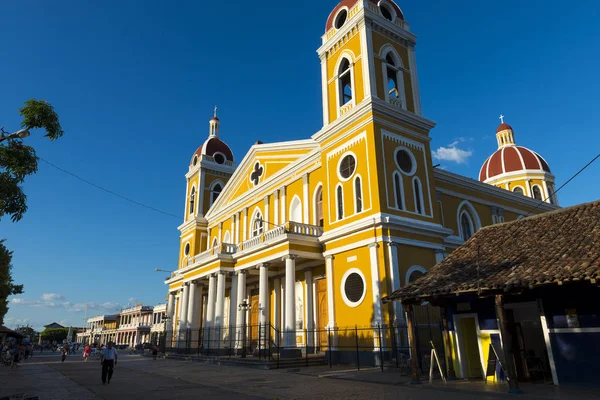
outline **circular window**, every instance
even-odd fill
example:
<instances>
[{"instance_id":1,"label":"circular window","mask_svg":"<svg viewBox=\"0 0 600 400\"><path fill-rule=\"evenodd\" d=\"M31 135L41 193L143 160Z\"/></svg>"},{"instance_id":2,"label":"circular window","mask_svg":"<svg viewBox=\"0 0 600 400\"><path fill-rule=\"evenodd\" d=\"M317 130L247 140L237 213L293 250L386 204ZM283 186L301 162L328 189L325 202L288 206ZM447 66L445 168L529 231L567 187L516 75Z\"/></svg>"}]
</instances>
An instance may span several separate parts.
<instances>
[{"instance_id":1,"label":"circular window","mask_svg":"<svg viewBox=\"0 0 600 400\"><path fill-rule=\"evenodd\" d=\"M414 174L416 167L416 163L414 159L412 154L407 150L400 147L396 152L395 159L398 166L402 172L408 175Z\"/></svg>"},{"instance_id":2,"label":"circular window","mask_svg":"<svg viewBox=\"0 0 600 400\"><path fill-rule=\"evenodd\" d=\"M389 21L393 21L394 19L394 17L388 6L383 4L381 5L380 6L381 14L382 14L384 18L388 19Z\"/></svg>"},{"instance_id":3,"label":"circular window","mask_svg":"<svg viewBox=\"0 0 600 400\"><path fill-rule=\"evenodd\" d=\"M193 161L193 166L196 166L198 162L198 156L194 156Z\"/></svg>"},{"instance_id":4,"label":"circular window","mask_svg":"<svg viewBox=\"0 0 600 400\"><path fill-rule=\"evenodd\" d=\"M342 178L347 180L353 175L356 169L356 160L354 156L350 154L344 156L341 161L339 167L339 173Z\"/></svg>"},{"instance_id":5,"label":"circular window","mask_svg":"<svg viewBox=\"0 0 600 400\"><path fill-rule=\"evenodd\" d=\"M346 9L344 9L340 11L337 16L336 16L334 25L336 29L340 29L344 24L346 22L348 13Z\"/></svg>"},{"instance_id":6,"label":"circular window","mask_svg":"<svg viewBox=\"0 0 600 400\"><path fill-rule=\"evenodd\" d=\"M352 269L347 271L342 280L342 290L343 298L348 306L355 307L361 304L366 294L366 285L364 275L357 269Z\"/></svg>"},{"instance_id":7,"label":"circular window","mask_svg":"<svg viewBox=\"0 0 600 400\"><path fill-rule=\"evenodd\" d=\"M186 256L188 256L190 252L190 244L188 243L186 243L184 250L185 257Z\"/></svg>"},{"instance_id":8,"label":"circular window","mask_svg":"<svg viewBox=\"0 0 600 400\"><path fill-rule=\"evenodd\" d=\"M226 160L224 155L221 153L215 153L213 157L214 157L215 162L219 164L224 164L225 160Z\"/></svg>"}]
</instances>

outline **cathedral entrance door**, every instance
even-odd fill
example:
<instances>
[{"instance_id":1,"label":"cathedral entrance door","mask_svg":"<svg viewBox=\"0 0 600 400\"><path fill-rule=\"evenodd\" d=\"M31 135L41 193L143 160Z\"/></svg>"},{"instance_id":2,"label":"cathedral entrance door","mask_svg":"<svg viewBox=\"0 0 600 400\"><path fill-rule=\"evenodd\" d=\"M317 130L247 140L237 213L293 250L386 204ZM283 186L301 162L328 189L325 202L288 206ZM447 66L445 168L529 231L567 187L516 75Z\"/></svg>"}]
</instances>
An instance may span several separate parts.
<instances>
[{"instance_id":1,"label":"cathedral entrance door","mask_svg":"<svg viewBox=\"0 0 600 400\"><path fill-rule=\"evenodd\" d=\"M250 347L253 349L258 346L259 324L259 294L258 289L251 290L251 297L250 302L251 306L250 323Z\"/></svg>"},{"instance_id":2,"label":"cathedral entrance door","mask_svg":"<svg viewBox=\"0 0 600 400\"><path fill-rule=\"evenodd\" d=\"M328 334L326 329L328 322L328 305L327 286L326 279L321 279L316 281L317 285L318 325L318 338L319 343L320 351L324 351L328 345Z\"/></svg>"}]
</instances>

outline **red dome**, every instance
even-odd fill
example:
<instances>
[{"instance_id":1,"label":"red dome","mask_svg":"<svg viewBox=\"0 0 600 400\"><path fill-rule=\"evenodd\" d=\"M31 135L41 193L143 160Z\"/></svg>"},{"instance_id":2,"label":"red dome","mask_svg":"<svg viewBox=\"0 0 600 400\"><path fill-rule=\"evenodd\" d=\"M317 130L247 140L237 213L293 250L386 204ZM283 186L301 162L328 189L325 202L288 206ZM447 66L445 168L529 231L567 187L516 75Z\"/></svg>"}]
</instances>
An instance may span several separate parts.
<instances>
[{"instance_id":1,"label":"red dome","mask_svg":"<svg viewBox=\"0 0 600 400\"><path fill-rule=\"evenodd\" d=\"M194 160L197 156L206 155L214 157L216 153L220 153L224 155L226 160L233 162L234 160L233 154L231 150L227 144L216 137L210 137L197 149L192 158L191 163L192 167L194 164Z\"/></svg>"},{"instance_id":2,"label":"red dome","mask_svg":"<svg viewBox=\"0 0 600 400\"><path fill-rule=\"evenodd\" d=\"M480 171L479 180L483 182L504 173L514 172L526 170L534 170L551 172L548 164L540 155L533 151L521 146L510 145L500 148L485 161Z\"/></svg>"},{"instance_id":3,"label":"red dome","mask_svg":"<svg viewBox=\"0 0 600 400\"><path fill-rule=\"evenodd\" d=\"M326 32L330 30L333 27L334 19L340 9L344 7L348 7L348 10L352 9L360 0L342 0L334 9L330 14L327 21L326 26ZM390 0L389 2L393 7L395 11L398 18L404 21L404 16L400 8L395 2ZM369 0L371 3L378 4L380 0Z\"/></svg>"},{"instance_id":4,"label":"red dome","mask_svg":"<svg viewBox=\"0 0 600 400\"><path fill-rule=\"evenodd\" d=\"M509 125L505 123L501 123L497 129L497 133L498 133L504 130L513 130L513 128Z\"/></svg>"}]
</instances>

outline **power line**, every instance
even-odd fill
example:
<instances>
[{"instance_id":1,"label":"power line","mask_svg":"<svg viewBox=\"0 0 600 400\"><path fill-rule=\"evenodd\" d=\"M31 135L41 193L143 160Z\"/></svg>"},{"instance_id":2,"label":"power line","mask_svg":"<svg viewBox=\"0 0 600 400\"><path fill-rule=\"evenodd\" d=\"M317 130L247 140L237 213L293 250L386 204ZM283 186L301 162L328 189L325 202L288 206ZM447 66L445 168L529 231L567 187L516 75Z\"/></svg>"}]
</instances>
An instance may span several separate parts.
<instances>
[{"instance_id":1,"label":"power line","mask_svg":"<svg viewBox=\"0 0 600 400\"><path fill-rule=\"evenodd\" d=\"M158 209L148 205L144 204L132 199L98 185L78 175L60 167L40 157L38 157L39 160L62 172L63 172L85 183L98 189L113 195L134 204L151 210L161 214L176 218L180 221L181 217Z\"/></svg>"},{"instance_id":2,"label":"power line","mask_svg":"<svg viewBox=\"0 0 600 400\"><path fill-rule=\"evenodd\" d=\"M545 199L540 201L537 206L529 211L525 216L526 217L539 208L542 204L546 203L549 198L553 195L557 193L579 175L599 158L600 158L600 153L595 157L583 167L575 174L556 190Z\"/></svg>"}]
</instances>

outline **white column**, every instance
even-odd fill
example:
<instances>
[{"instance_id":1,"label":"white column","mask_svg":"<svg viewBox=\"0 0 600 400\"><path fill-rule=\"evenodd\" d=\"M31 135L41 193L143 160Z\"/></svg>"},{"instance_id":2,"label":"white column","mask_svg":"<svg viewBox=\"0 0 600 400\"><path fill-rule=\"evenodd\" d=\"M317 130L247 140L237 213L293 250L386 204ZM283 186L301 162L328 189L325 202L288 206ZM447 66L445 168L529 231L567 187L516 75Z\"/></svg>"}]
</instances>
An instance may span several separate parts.
<instances>
[{"instance_id":1,"label":"white column","mask_svg":"<svg viewBox=\"0 0 600 400\"><path fill-rule=\"evenodd\" d=\"M329 105L328 89L327 60L325 53L320 57L321 63L322 85L322 98L323 120L323 124L324 126L328 125L329 121L329 109L328 105Z\"/></svg>"},{"instance_id":2,"label":"white column","mask_svg":"<svg viewBox=\"0 0 600 400\"><path fill-rule=\"evenodd\" d=\"M305 326L307 330L307 349L315 346L314 341L314 328L313 305L313 278L311 269L306 269L305 274L306 292L304 308L305 308Z\"/></svg>"},{"instance_id":3,"label":"white column","mask_svg":"<svg viewBox=\"0 0 600 400\"><path fill-rule=\"evenodd\" d=\"M230 334L232 334L231 327L237 326L237 309L239 303L237 299L238 281L238 276L237 272L233 272L231 279L230 300L229 322L229 326Z\"/></svg>"},{"instance_id":4,"label":"white column","mask_svg":"<svg viewBox=\"0 0 600 400\"><path fill-rule=\"evenodd\" d=\"M246 297L246 279L247 271L238 271L237 292L237 298L238 302L237 315L238 326L237 333L236 348L242 348L243 334L244 334L242 324L244 324L244 315L243 315L246 311L240 309L238 305L245 301Z\"/></svg>"},{"instance_id":5,"label":"white column","mask_svg":"<svg viewBox=\"0 0 600 400\"><path fill-rule=\"evenodd\" d=\"M216 285L215 275L211 274L209 278L209 283L207 305L207 312L205 326L206 327L204 336L207 341L212 339L213 334L212 329L214 327L215 311Z\"/></svg>"},{"instance_id":6,"label":"white column","mask_svg":"<svg viewBox=\"0 0 600 400\"><path fill-rule=\"evenodd\" d=\"M197 347L198 343L199 337L201 310L201 306L203 294L203 286L196 282L192 282L190 288L190 297L188 309L188 323L191 330L191 342L192 347Z\"/></svg>"},{"instance_id":7,"label":"white column","mask_svg":"<svg viewBox=\"0 0 600 400\"><path fill-rule=\"evenodd\" d=\"M281 196L280 195L281 204L281 208L280 206L281 212L281 224L285 224L286 222L286 189L284 185L280 190Z\"/></svg>"},{"instance_id":8,"label":"white column","mask_svg":"<svg viewBox=\"0 0 600 400\"><path fill-rule=\"evenodd\" d=\"M309 224L309 175L304 173L303 178L303 223L305 224Z\"/></svg>"},{"instance_id":9,"label":"white column","mask_svg":"<svg viewBox=\"0 0 600 400\"><path fill-rule=\"evenodd\" d=\"M240 243L240 219L241 215L239 212L235 214L236 216L235 238L235 243L238 244Z\"/></svg>"},{"instance_id":10,"label":"white column","mask_svg":"<svg viewBox=\"0 0 600 400\"><path fill-rule=\"evenodd\" d=\"M266 222L270 222L269 209L269 195L265 196L264 201L265 205L264 206L264 219ZM269 227L267 226L266 225L264 229L265 231L269 230Z\"/></svg>"},{"instance_id":11,"label":"white column","mask_svg":"<svg viewBox=\"0 0 600 400\"><path fill-rule=\"evenodd\" d=\"M280 324L278 328L281 333L283 333L285 329L285 314L285 295L285 279L283 279L281 283L280 289L281 293L280 301L281 307Z\"/></svg>"},{"instance_id":12,"label":"white column","mask_svg":"<svg viewBox=\"0 0 600 400\"><path fill-rule=\"evenodd\" d=\"M368 246L370 255L371 279L372 283L373 305L373 324L381 324L382 322L381 293L380 295L379 267L378 252L379 245L377 243L373 243Z\"/></svg>"},{"instance_id":13,"label":"white column","mask_svg":"<svg viewBox=\"0 0 600 400\"><path fill-rule=\"evenodd\" d=\"M268 273L268 269L269 265L267 263L263 263L258 265L259 271L259 306L260 310L259 317L259 324L262 325L269 323L269 294Z\"/></svg>"},{"instance_id":14,"label":"white column","mask_svg":"<svg viewBox=\"0 0 600 400\"><path fill-rule=\"evenodd\" d=\"M187 321L187 316L189 300L189 283L184 283L183 288L182 294L180 299L179 322L179 338L181 341L183 336L184 338L184 333L188 326Z\"/></svg>"},{"instance_id":15,"label":"white column","mask_svg":"<svg viewBox=\"0 0 600 400\"><path fill-rule=\"evenodd\" d=\"M166 326L166 341L167 347L171 347L172 339L174 322L173 320L174 316L175 304L175 293L169 292L167 308L167 314L168 320ZM123 342L122 337L120 342Z\"/></svg>"},{"instance_id":16,"label":"white column","mask_svg":"<svg viewBox=\"0 0 600 400\"><path fill-rule=\"evenodd\" d=\"M284 342L284 346L288 348L296 346L295 329L296 319L295 306L295 260L296 256L292 255L287 255L283 257L285 264L285 313L286 311L285 320L286 339Z\"/></svg>"},{"instance_id":17,"label":"white column","mask_svg":"<svg viewBox=\"0 0 600 400\"><path fill-rule=\"evenodd\" d=\"M218 340L221 340L223 331L222 329L224 324L224 311L225 289L225 281L226 277L224 272L221 271L218 273L217 280L216 306L215 313L215 337L216 339L218 334Z\"/></svg>"},{"instance_id":18,"label":"white column","mask_svg":"<svg viewBox=\"0 0 600 400\"><path fill-rule=\"evenodd\" d=\"M325 256L326 266L327 292L328 298L328 328L333 330L336 326L335 317L334 287L333 261L333 255Z\"/></svg>"},{"instance_id":19,"label":"white column","mask_svg":"<svg viewBox=\"0 0 600 400\"><path fill-rule=\"evenodd\" d=\"M387 243L388 251L388 256L390 268L390 277L392 288L392 292L393 292L401 288L401 280L399 271L398 258L398 252L397 245L391 242ZM402 307L401 302L397 301L393 301L394 314L394 318L393 323L396 325L400 324L403 320Z\"/></svg>"},{"instance_id":20,"label":"white column","mask_svg":"<svg viewBox=\"0 0 600 400\"><path fill-rule=\"evenodd\" d=\"M279 278L275 278L274 281L274 313L273 311L274 317L274 322L273 326L277 329L280 329L281 323L282 310L281 304L282 306L281 287L281 283ZM274 338L276 344L279 345L279 336ZM274 203L277 204L277 202Z\"/></svg>"},{"instance_id":21,"label":"white column","mask_svg":"<svg viewBox=\"0 0 600 400\"><path fill-rule=\"evenodd\" d=\"M244 208L243 213L243 224L242 228L243 236L243 241L246 241L247 239L247 219L248 209L246 208Z\"/></svg>"},{"instance_id":22,"label":"white column","mask_svg":"<svg viewBox=\"0 0 600 400\"><path fill-rule=\"evenodd\" d=\"M280 191L276 190L273 195L274 211L274 216L273 221L274 225L278 225L279 223L279 192Z\"/></svg>"},{"instance_id":23,"label":"white column","mask_svg":"<svg viewBox=\"0 0 600 400\"><path fill-rule=\"evenodd\" d=\"M236 221L235 214L231 216L231 222L230 237L230 241L231 243L235 243L235 231Z\"/></svg>"},{"instance_id":24,"label":"white column","mask_svg":"<svg viewBox=\"0 0 600 400\"><path fill-rule=\"evenodd\" d=\"M218 226L218 234L217 241L219 244L222 243L223 239L223 224L221 221Z\"/></svg>"}]
</instances>

